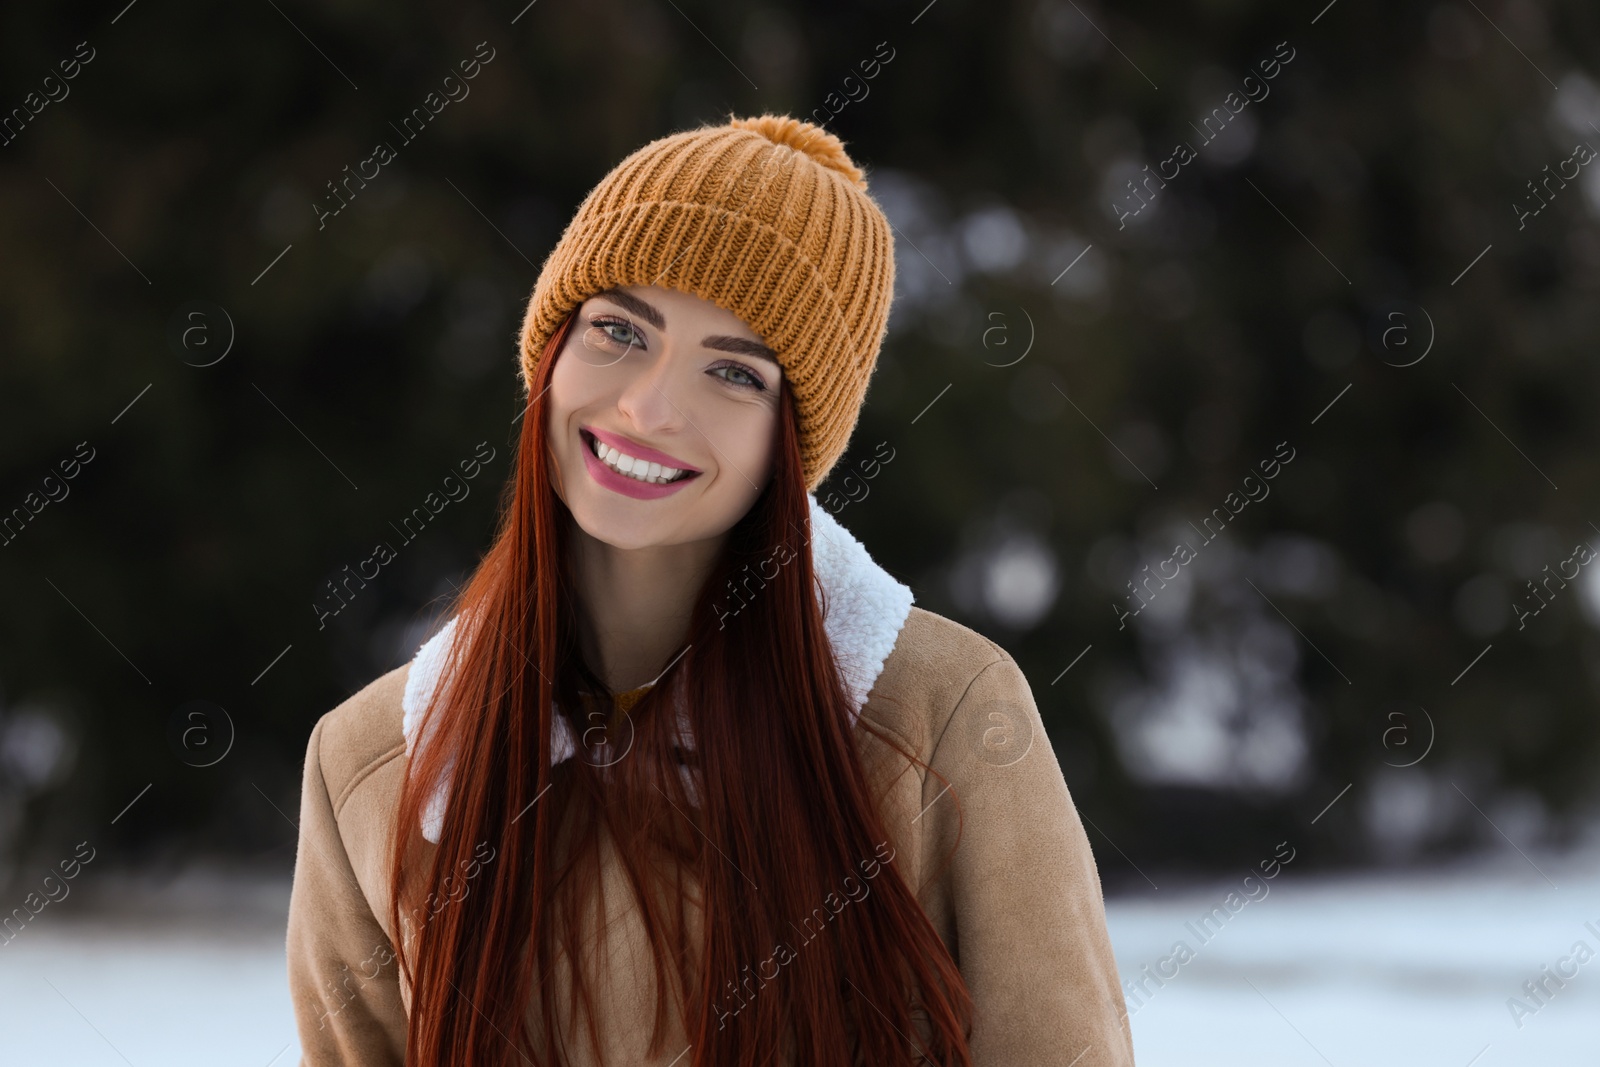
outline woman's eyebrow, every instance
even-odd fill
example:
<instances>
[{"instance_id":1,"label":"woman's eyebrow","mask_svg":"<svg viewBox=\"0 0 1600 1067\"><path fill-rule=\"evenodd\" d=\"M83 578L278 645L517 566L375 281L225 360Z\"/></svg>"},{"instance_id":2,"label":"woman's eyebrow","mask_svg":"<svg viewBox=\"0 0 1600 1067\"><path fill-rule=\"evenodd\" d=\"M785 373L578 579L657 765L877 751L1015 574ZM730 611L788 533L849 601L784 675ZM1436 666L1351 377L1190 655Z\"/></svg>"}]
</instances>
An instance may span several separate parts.
<instances>
[{"instance_id":1,"label":"woman's eyebrow","mask_svg":"<svg viewBox=\"0 0 1600 1067\"><path fill-rule=\"evenodd\" d=\"M642 299L619 289L609 289L595 295L602 297L615 303L643 319L657 330L665 330L666 320L663 314L653 305Z\"/></svg>"},{"instance_id":2,"label":"woman's eyebrow","mask_svg":"<svg viewBox=\"0 0 1600 1067\"><path fill-rule=\"evenodd\" d=\"M743 338L725 335L709 335L701 341L703 347L733 353L746 355L768 361L781 369L777 353L761 342Z\"/></svg>"},{"instance_id":3,"label":"woman's eyebrow","mask_svg":"<svg viewBox=\"0 0 1600 1067\"><path fill-rule=\"evenodd\" d=\"M761 342L727 335L709 335L701 341L704 347L766 360L781 368L776 352ZM666 317L654 306L641 298L618 289L609 289L595 295L613 302L643 319L657 330L666 330Z\"/></svg>"}]
</instances>

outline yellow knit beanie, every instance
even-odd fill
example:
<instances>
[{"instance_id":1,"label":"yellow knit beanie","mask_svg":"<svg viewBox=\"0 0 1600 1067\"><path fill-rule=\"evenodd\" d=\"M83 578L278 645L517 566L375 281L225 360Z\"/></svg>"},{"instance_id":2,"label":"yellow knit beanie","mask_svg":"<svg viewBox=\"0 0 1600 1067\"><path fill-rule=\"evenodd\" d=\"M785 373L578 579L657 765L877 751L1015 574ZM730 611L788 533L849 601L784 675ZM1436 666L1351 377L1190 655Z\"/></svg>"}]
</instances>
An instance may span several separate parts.
<instances>
[{"instance_id":1,"label":"yellow knit beanie","mask_svg":"<svg viewBox=\"0 0 1600 1067\"><path fill-rule=\"evenodd\" d=\"M842 454L854 429L887 325L894 280L893 242L889 223L838 138L820 127L786 116L766 114L672 134L647 144L619 163L586 197L542 267L524 318L521 359L526 397L541 351L567 313L598 292L614 287L658 284L705 299L737 315L776 352L796 399L806 489L815 490Z\"/></svg>"}]
</instances>

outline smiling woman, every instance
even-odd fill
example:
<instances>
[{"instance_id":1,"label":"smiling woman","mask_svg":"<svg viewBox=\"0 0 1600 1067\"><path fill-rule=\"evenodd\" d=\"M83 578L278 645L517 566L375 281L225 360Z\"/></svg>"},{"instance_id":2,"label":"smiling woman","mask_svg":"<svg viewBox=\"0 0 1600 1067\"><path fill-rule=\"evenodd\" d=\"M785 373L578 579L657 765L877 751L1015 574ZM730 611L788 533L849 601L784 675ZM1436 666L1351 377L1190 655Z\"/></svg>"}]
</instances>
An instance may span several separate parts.
<instances>
[{"instance_id":1,"label":"smiling woman","mask_svg":"<svg viewBox=\"0 0 1600 1067\"><path fill-rule=\"evenodd\" d=\"M1132 1048L1093 855L1023 674L1006 651L975 632L912 605L912 591L881 567L812 495L847 447L882 342L895 280L891 228L837 137L793 118L765 115L665 136L627 157L587 197L540 273L523 324L521 359L527 406L497 534L443 625L408 664L376 680L318 721L308 747L287 950L306 1064L450 1066L522 1064L791 1067L1132 1063ZM454 907L422 914L486 841L502 856ZM731 622L719 595L746 567L788 553ZM394 962L334 1005L326 993L373 959L373 946L393 946ZM859 872L872 878L871 894L851 895Z\"/></svg>"}]
</instances>

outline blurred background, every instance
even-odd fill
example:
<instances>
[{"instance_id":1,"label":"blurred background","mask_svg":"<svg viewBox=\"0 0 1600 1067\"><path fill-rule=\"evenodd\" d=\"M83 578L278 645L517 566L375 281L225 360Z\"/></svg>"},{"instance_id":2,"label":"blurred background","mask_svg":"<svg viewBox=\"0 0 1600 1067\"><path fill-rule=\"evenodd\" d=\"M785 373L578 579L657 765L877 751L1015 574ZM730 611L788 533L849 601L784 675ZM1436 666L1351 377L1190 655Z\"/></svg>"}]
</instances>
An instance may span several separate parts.
<instances>
[{"instance_id":1,"label":"blurred background","mask_svg":"<svg viewBox=\"0 0 1600 1067\"><path fill-rule=\"evenodd\" d=\"M1600 8L1570 1L1092 3L1088 0L734 5L695 0L521 0L428 4L114 2L7 6L0 21L0 918L0 1017L18 1063L294 1063L282 947L304 745L318 716L412 655L488 542L519 408L515 331L539 267L585 192L627 152L671 130L765 110L810 118L842 136L896 230L897 294L886 344L851 448L817 496L926 607L990 635L1025 669L1100 865L1140 1063L1574 1063L1599 1035L1600 842L1600 524L1596 342L1600 303ZM1189 926L1274 857L1280 873L1207 941ZM327 593L383 541L398 550L346 604ZM462 460L493 453L464 493L440 488ZM43 876L72 863L71 895L39 904Z\"/></svg>"}]
</instances>

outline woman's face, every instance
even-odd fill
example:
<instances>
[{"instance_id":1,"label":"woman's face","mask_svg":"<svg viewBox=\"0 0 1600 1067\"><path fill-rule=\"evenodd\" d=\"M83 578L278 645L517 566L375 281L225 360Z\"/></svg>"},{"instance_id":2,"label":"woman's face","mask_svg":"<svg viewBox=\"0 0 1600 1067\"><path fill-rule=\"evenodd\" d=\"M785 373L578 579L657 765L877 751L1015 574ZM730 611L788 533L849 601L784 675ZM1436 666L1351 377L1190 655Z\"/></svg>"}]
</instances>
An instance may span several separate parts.
<instances>
[{"instance_id":1,"label":"woman's face","mask_svg":"<svg viewBox=\"0 0 1600 1067\"><path fill-rule=\"evenodd\" d=\"M581 304L550 378L548 446L556 491L585 533L614 547L628 549L688 543L721 536L746 514L772 475L782 374L774 354L740 318L712 303L676 290L652 285L626 287L595 295Z\"/></svg>"}]
</instances>

